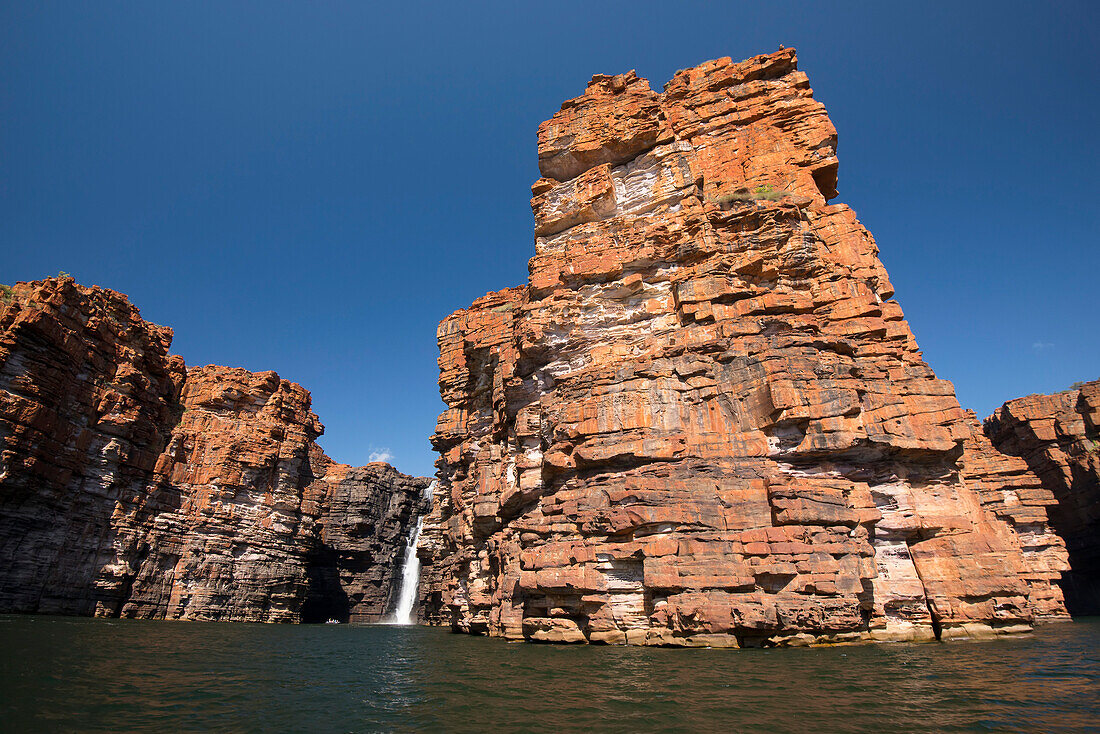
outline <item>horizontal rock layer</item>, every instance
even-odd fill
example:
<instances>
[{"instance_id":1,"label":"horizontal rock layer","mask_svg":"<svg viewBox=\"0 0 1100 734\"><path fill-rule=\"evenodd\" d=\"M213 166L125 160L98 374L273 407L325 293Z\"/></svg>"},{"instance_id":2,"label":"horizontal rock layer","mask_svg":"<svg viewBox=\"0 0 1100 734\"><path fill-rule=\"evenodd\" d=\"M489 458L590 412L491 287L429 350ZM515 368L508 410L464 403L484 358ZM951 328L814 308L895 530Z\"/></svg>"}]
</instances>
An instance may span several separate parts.
<instances>
[{"instance_id":1,"label":"horizontal rock layer","mask_svg":"<svg viewBox=\"0 0 1100 734\"><path fill-rule=\"evenodd\" d=\"M725 58L679 72L660 94L633 73L599 77L538 129L540 178L532 187L536 242L528 285L492 293L444 320L438 330L441 395L447 406L433 436L440 486L421 536L423 616L459 630L537 641L727 646L963 636L1025 629L1036 619L1066 615L1056 580L1065 565L1065 547L1047 526L1045 509L1054 500L1022 462L994 451L973 416L962 412L950 383L939 379L923 360L869 234L848 206L827 204L836 194L836 132L789 49L736 64Z\"/></svg>"},{"instance_id":2,"label":"horizontal rock layer","mask_svg":"<svg viewBox=\"0 0 1100 734\"><path fill-rule=\"evenodd\" d=\"M1074 614L1100 615L1100 380L1080 384L1069 390L1051 395L1032 395L1007 402L984 422L985 432L1000 451L1022 458L1057 500L1057 505L1050 508L1050 523L1066 543L1071 569L1063 575L1062 583L1067 605Z\"/></svg>"},{"instance_id":3,"label":"horizontal rock layer","mask_svg":"<svg viewBox=\"0 0 1100 734\"><path fill-rule=\"evenodd\" d=\"M281 622L379 618L388 607L410 524L423 509L422 494L429 480L407 476L382 463L355 468L332 463L313 442L323 432L306 390L272 372L257 373L215 366L187 369L180 357L168 355L172 330L146 323L123 295L108 290L81 287L66 278L17 284L0 308L0 611L156 618Z\"/></svg>"}]
</instances>

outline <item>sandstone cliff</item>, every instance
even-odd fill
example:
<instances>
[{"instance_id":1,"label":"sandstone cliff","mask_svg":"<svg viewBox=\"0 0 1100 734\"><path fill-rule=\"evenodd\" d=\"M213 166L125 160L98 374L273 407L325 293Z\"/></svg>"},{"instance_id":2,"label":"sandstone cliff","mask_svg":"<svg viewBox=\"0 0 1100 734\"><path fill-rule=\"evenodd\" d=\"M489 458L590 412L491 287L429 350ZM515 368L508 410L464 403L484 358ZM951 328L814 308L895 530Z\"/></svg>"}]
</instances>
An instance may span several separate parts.
<instances>
[{"instance_id":1,"label":"sandstone cliff","mask_svg":"<svg viewBox=\"0 0 1100 734\"><path fill-rule=\"evenodd\" d=\"M1068 608L1075 614L1100 614L1100 379L1051 395L1032 395L1007 402L985 421L985 432L1000 451L1022 458L1059 502L1050 509L1051 525L1066 542L1071 570L1063 575L1062 584Z\"/></svg>"},{"instance_id":2,"label":"sandstone cliff","mask_svg":"<svg viewBox=\"0 0 1100 734\"><path fill-rule=\"evenodd\" d=\"M441 322L438 334L441 395L447 405L434 436L440 485L420 539L422 619L464 631L539 641L728 646L964 636L1026 629L1034 620L1066 615L1056 580L1065 566L1065 547L1047 526L1045 508L1054 501L1022 462L994 451L973 416L962 412L950 383L939 379L924 362L869 235L846 205L826 203L837 194L836 132L789 49L736 64L725 58L679 72L659 94L633 73L594 77L583 95L568 102L538 130L539 180L534 184L535 246L528 285L487 295Z\"/></svg>"},{"instance_id":3,"label":"sandstone cliff","mask_svg":"<svg viewBox=\"0 0 1100 734\"><path fill-rule=\"evenodd\" d=\"M0 309L0 611L158 618L288 622L324 619L378 619L390 605L395 564L400 562L410 524L423 509L421 495L429 480L404 476L384 463L355 468L333 464L313 442L323 431L305 389L274 374L211 366L186 370L182 358L168 355L172 331L146 322L123 295L60 278L16 285Z\"/></svg>"}]
</instances>

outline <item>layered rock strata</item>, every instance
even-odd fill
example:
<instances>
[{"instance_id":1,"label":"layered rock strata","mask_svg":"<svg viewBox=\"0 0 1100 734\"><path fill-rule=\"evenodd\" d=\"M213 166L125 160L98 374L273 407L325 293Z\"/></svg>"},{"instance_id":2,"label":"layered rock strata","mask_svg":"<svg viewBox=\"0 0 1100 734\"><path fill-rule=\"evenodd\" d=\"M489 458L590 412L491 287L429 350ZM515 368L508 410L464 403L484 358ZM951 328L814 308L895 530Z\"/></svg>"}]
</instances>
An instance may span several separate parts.
<instances>
[{"instance_id":1,"label":"layered rock strata","mask_svg":"<svg viewBox=\"0 0 1100 734\"><path fill-rule=\"evenodd\" d=\"M421 495L429 480L404 476L384 463L355 468L333 464L313 442L323 431L306 390L274 374L211 366L186 370L182 359L168 354L172 330L146 323L124 296L109 290L82 288L68 278L17 284L0 308L0 611L156 618L288 622L325 618L378 619L393 596L394 565L400 562L410 524L423 509Z\"/></svg>"},{"instance_id":2,"label":"layered rock strata","mask_svg":"<svg viewBox=\"0 0 1100 734\"><path fill-rule=\"evenodd\" d=\"M1100 379L1051 395L1030 395L1007 402L984 421L985 432L1000 451L1021 458L1041 480L1044 487L1054 494L1058 504L1050 508L1050 522L1066 543L1071 569L1062 576L1062 585L1068 608L1075 614L1100 614Z\"/></svg>"},{"instance_id":3,"label":"layered rock strata","mask_svg":"<svg viewBox=\"0 0 1100 734\"><path fill-rule=\"evenodd\" d=\"M441 394L447 406L433 435L440 485L420 539L422 618L463 631L536 641L738 646L966 636L1027 629L1035 620L1066 615L1056 580L1065 565L1065 547L1047 526L1045 508L1054 501L1022 462L995 452L973 418L923 360L870 237L847 205L826 203L837 194L836 132L789 49L736 64L725 58L679 72L659 94L633 73L597 77L538 130L540 178L532 187L536 245L527 285L490 294L444 320L438 330Z\"/></svg>"}]
</instances>

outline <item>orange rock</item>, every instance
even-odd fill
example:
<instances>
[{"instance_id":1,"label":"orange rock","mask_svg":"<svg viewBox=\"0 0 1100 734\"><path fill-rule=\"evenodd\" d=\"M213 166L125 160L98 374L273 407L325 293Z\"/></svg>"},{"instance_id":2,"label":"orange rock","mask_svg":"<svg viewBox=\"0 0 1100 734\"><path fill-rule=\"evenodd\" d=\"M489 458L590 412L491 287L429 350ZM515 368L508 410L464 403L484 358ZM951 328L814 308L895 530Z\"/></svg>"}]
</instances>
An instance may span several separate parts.
<instances>
[{"instance_id":1,"label":"orange rock","mask_svg":"<svg viewBox=\"0 0 1100 734\"><path fill-rule=\"evenodd\" d=\"M442 489L422 533L423 595L431 623L516 639L683 645L801 644L862 639L911 639L1020 630L1037 618L1065 615L1055 581L1065 564L1063 548L1046 523L1044 508L1053 500L1024 466L996 453L955 399L953 387L926 366L897 302L874 241L847 206L826 204L836 193L836 132L789 49L736 64L725 58L679 72L660 94L633 73L599 77L538 129L541 179L532 187L536 245L528 285L490 294L444 320L439 329L441 394L447 405L433 438ZM1018 503L998 502L1008 485L1020 489Z\"/></svg>"}]
</instances>

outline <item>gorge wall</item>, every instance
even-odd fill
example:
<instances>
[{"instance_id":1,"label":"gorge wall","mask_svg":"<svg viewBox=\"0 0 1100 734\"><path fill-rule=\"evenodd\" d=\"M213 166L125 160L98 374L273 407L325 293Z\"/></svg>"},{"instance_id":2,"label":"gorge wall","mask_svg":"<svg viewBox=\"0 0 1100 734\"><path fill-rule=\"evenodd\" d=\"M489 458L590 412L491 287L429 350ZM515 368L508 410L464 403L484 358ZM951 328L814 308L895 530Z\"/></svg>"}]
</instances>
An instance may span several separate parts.
<instances>
[{"instance_id":1,"label":"gorge wall","mask_svg":"<svg viewBox=\"0 0 1100 734\"><path fill-rule=\"evenodd\" d=\"M985 421L985 432L1000 451L1022 458L1059 501L1049 509L1052 526L1066 542L1071 568L1061 578L1067 606L1075 614L1100 614L1100 379L1051 395L1032 395L1007 402Z\"/></svg>"},{"instance_id":2,"label":"gorge wall","mask_svg":"<svg viewBox=\"0 0 1100 734\"><path fill-rule=\"evenodd\" d=\"M1064 544L1050 529L1045 511L1055 500L1021 459L996 452L979 425L923 360L870 236L847 205L826 203L837 195L836 132L789 49L736 64L724 58L678 72L659 94L634 73L597 77L538 130L539 179L532 188L536 243L527 285L490 294L445 319L438 329L441 394L447 406L433 437L440 483L421 535L421 619L458 630L535 641L737 646L967 636L1024 630L1036 620L1066 616L1057 580L1067 565Z\"/></svg>"},{"instance_id":3,"label":"gorge wall","mask_svg":"<svg viewBox=\"0 0 1100 734\"><path fill-rule=\"evenodd\" d=\"M0 304L0 611L153 618L279 622L379 619L391 606L409 527L424 510L423 492L430 480L407 476L380 462L355 468L333 463L313 441L324 431L305 389L274 374L211 366L187 369L181 357L168 354L172 330L145 322L123 294L79 286L67 277L16 285Z\"/></svg>"}]
</instances>

